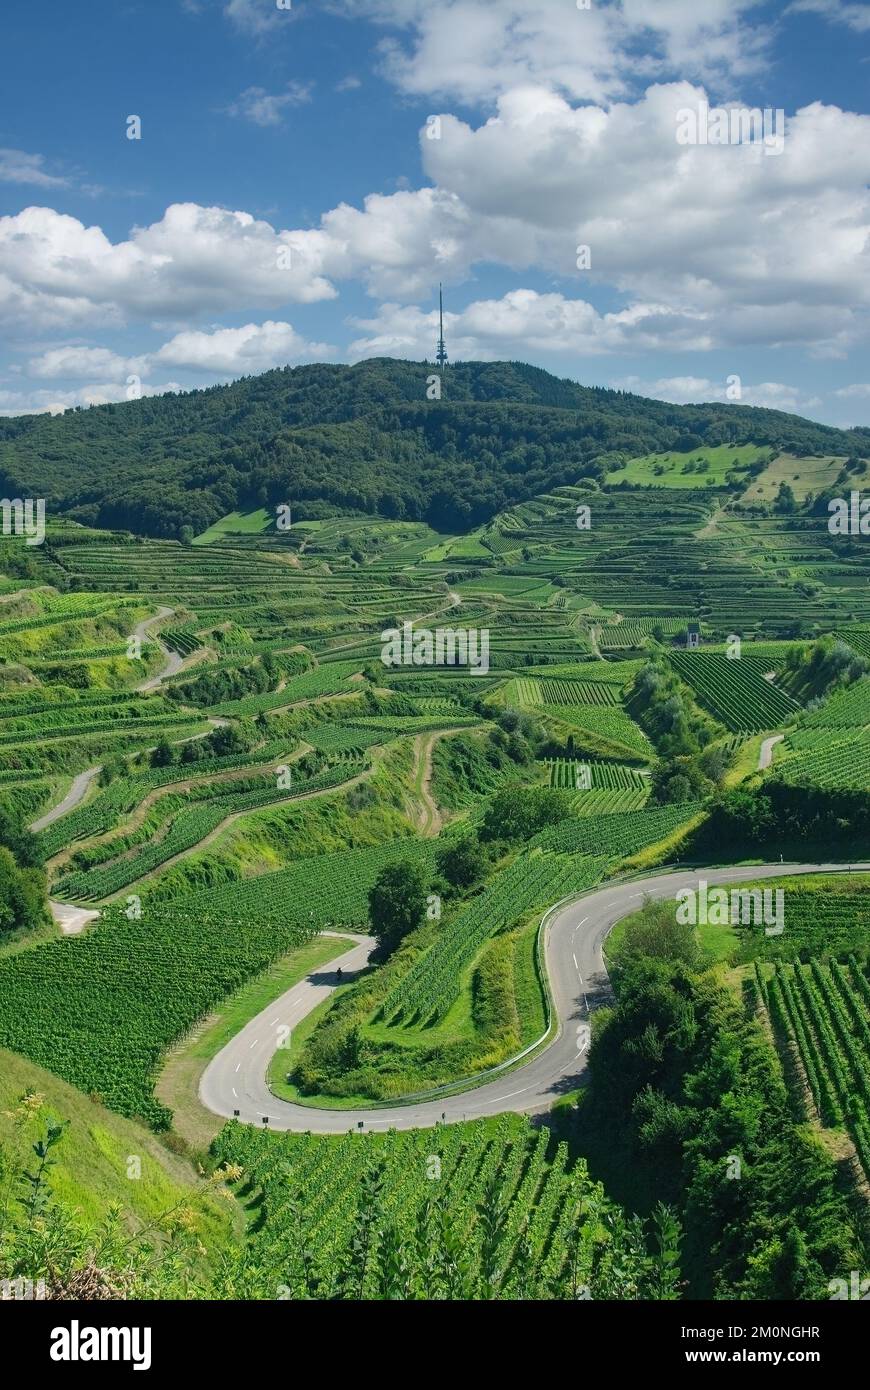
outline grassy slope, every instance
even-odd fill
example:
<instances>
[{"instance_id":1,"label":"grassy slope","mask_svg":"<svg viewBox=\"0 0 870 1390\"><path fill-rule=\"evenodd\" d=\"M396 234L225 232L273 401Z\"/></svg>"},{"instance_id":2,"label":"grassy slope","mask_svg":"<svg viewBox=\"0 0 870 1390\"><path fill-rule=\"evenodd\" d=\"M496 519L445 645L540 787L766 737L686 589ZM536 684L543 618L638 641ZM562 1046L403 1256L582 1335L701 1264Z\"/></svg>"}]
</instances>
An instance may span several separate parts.
<instances>
[{"instance_id":1,"label":"grassy slope","mask_svg":"<svg viewBox=\"0 0 870 1390\"><path fill-rule=\"evenodd\" d=\"M746 503L769 502L773 500L782 482L787 482L792 489L798 501L803 501L810 492L816 493L825 489L833 484L841 469L844 459L840 457L797 458L791 455L785 454L778 457L748 487L741 500ZM860 486L859 482L855 481L849 486Z\"/></svg>"},{"instance_id":2,"label":"grassy slope","mask_svg":"<svg viewBox=\"0 0 870 1390\"><path fill-rule=\"evenodd\" d=\"M409 827L404 815L384 799L359 812L348 811L345 791L327 792L319 797L247 813L218 832L209 848L195 847L174 866L155 870L142 884L143 895L155 885L168 891L193 890L204 885L200 879L204 865L226 869L234 880L283 869L299 859L346 849L378 844L407 835ZM371 782L380 791L382 784L372 777Z\"/></svg>"},{"instance_id":3,"label":"grassy slope","mask_svg":"<svg viewBox=\"0 0 870 1390\"><path fill-rule=\"evenodd\" d=\"M685 453L672 452L648 455L630 460L625 468L607 474L607 486L626 481L639 486L675 488L723 486L727 473L748 467L765 451L757 445L723 446L701 448ZM709 471L683 473L684 465L702 458L710 463ZM666 471L658 476L654 471L655 466L661 466Z\"/></svg>"},{"instance_id":4,"label":"grassy slope","mask_svg":"<svg viewBox=\"0 0 870 1390\"><path fill-rule=\"evenodd\" d=\"M156 1136L140 1125L104 1108L71 1086L16 1054L0 1049L0 1145L17 1156L23 1148L30 1160L30 1146L45 1127L32 1119L22 1131L13 1115L23 1093L31 1089L44 1098L45 1108L52 1116L69 1123L69 1128L54 1154L58 1163L51 1173L50 1186L59 1199L80 1211L88 1226L99 1222L114 1203L126 1214L132 1229L138 1229L184 1201L195 1210L198 1229L204 1245L215 1251L230 1242L238 1217L226 1203L196 1191L198 1178L191 1164L166 1150ZM126 1176L129 1157L141 1158L141 1177L136 1181Z\"/></svg>"},{"instance_id":5,"label":"grassy slope","mask_svg":"<svg viewBox=\"0 0 870 1390\"><path fill-rule=\"evenodd\" d=\"M275 518L272 514L261 508L248 513L232 512L222 518L194 539L193 544L199 546L206 546L226 536L260 534L273 526Z\"/></svg>"}]
</instances>

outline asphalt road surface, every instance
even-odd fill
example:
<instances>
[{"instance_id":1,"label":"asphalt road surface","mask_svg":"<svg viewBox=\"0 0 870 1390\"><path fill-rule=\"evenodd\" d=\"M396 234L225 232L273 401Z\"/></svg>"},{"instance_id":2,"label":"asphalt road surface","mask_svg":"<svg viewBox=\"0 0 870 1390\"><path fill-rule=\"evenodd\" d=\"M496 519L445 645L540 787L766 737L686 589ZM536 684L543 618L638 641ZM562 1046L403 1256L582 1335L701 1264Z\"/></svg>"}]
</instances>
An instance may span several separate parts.
<instances>
[{"instance_id":1,"label":"asphalt road surface","mask_svg":"<svg viewBox=\"0 0 870 1390\"><path fill-rule=\"evenodd\" d=\"M785 735L779 734L764 740L760 749L758 769L765 770L771 766L773 758L773 749L784 739Z\"/></svg>"},{"instance_id":2,"label":"asphalt road surface","mask_svg":"<svg viewBox=\"0 0 870 1390\"><path fill-rule=\"evenodd\" d=\"M162 682L178 672L182 667L184 658L178 653L165 646L157 636L150 638L162 651L167 661L159 673L135 687L137 693L148 693L159 688ZM143 645L149 638L151 628L164 619L174 614L175 610L171 607L161 606L156 615L139 623L134 630Z\"/></svg>"},{"instance_id":3,"label":"asphalt road surface","mask_svg":"<svg viewBox=\"0 0 870 1390\"><path fill-rule=\"evenodd\" d=\"M77 806L84 798L92 781L102 770L101 764L80 773L75 777L67 794L60 802L39 818L30 824L29 829L34 833L45 828ZM166 658L166 663L158 674L135 688L136 693L147 693L159 687L162 682L179 671L183 663L183 657L163 645L158 638L153 638ZM161 606L156 615L137 624L134 632L142 642L147 641L150 627L176 612L171 607ZM226 720L209 720L214 726L226 724ZM206 735L195 735L194 740Z\"/></svg>"},{"instance_id":4,"label":"asphalt road surface","mask_svg":"<svg viewBox=\"0 0 870 1390\"><path fill-rule=\"evenodd\" d=\"M844 865L780 865L681 870L636 881L604 886L553 911L546 929L545 958L558 1025L557 1036L528 1062L461 1093L411 1104L355 1110L304 1106L277 1099L266 1084L266 1071L282 1037L281 1029L293 1028L336 987L338 967L345 978L364 967L373 942L357 936L354 949L298 984L261 1012L213 1058L200 1080L200 1099L211 1112L261 1126L298 1132L339 1133L354 1129L375 1130L423 1128L511 1111L523 1113L544 1113L561 1097L583 1084L586 1078L590 1014L612 998L602 952L605 937L618 920L639 908L644 898L672 898L680 888L697 888L699 878L711 885L814 872L844 870ZM866 871L870 865L851 866Z\"/></svg>"},{"instance_id":5,"label":"asphalt road surface","mask_svg":"<svg viewBox=\"0 0 870 1390\"><path fill-rule=\"evenodd\" d=\"M74 808L81 802L85 795L91 782L101 772L101 765L97 765L76 775L67 794L60 802L29 826L30 831L37 832L45 828Z\"/></svg>"}]
</instances>

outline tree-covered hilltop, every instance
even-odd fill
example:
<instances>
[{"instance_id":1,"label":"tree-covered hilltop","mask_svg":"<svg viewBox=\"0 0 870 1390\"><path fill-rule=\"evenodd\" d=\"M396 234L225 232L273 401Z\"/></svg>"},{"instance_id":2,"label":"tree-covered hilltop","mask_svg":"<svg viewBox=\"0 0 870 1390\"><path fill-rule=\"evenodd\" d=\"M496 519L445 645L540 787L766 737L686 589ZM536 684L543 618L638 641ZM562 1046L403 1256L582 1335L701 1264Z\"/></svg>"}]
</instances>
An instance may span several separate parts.
<instances>
[{"instance_id":1,"label":"tree-covered hilltop","mask_svg":"<svg viewBox=\"0 0 870 1390\"><path fill-rule=\"evenodd\" d=\"M158 536L178 536L183 526L199 532L232 509L292 502L299 517L353 510L396 518L423 519L444 530L461 530L480 523L502 508L582 477L604 478L608 469L633 456L726 443L768 444L795 454L867 455L870 451L870 430L838 431L785 413L735 405L678 406L617 391L584 387L523 363L460 363L445 371L441 401L426 398L431 364L377 358L351 366L321 364L276 370L224 386L70 411L61 416L25 416L0 420L0 494L45 497L55 510L82 522Z\"/></svg>"}]
</instances>

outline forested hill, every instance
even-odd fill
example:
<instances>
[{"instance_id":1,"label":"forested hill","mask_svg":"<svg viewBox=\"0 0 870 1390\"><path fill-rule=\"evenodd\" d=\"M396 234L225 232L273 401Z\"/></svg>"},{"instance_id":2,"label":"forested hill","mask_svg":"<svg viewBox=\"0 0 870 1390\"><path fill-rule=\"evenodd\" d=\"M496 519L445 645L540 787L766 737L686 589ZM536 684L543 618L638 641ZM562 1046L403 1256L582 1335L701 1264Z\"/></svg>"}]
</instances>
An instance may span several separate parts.
<instances>
[{"instance_id":1,"label":"forested hill","mask_svg":"<svg viewBox=\"0 0 870 1390\"><path fill-rule=\"evenodd\" d=\"M158 536L177 536L183 526L199 532L232 509L291 502L298 518L349 509L424 520L442 529L461 530L480 523L502 507L585 476L600 479L627 457L725 443L771 444L796 454L870 455L870 430L838 431L784 413L734 405L677 406L625 393L581 386L522 363L461 363L444 371L442 400L427 400L427 378L436 370L429 364L377 358L352 366L322 364L277 370L210 389L70 411L61 416L21 416L0 421L0 493L5 496L45 497L53 508L80 521Z\"/></svg>"}]
</instances>

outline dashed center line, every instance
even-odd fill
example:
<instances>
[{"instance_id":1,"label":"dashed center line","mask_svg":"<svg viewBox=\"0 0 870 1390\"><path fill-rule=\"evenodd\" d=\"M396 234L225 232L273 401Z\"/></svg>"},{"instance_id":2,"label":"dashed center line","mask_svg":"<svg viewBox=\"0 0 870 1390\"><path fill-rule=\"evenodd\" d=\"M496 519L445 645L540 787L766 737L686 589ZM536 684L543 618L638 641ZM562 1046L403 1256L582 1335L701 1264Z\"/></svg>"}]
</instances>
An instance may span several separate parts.
<instances>
[{"instance_id":1,"label":"dashed center line","mask_svg":"<svg viewBox=\"0 0 870 1390\"><path fill-rule=\"evenodd\" d=\"M500 1102L523 1094L529 1090L533 1089L533 1087L527 1087L520 1090L510 1093L506 1096L500 1098Z\"/></svg>"}]
</instances>

